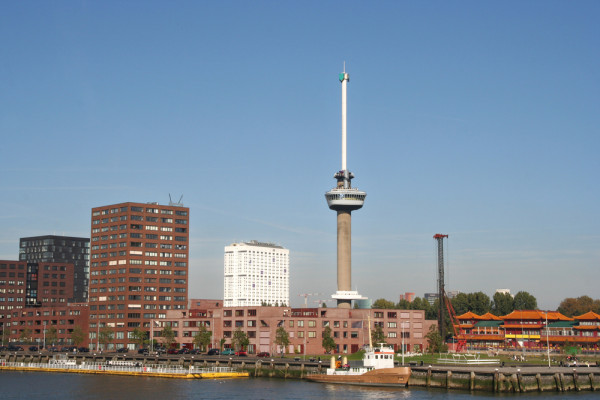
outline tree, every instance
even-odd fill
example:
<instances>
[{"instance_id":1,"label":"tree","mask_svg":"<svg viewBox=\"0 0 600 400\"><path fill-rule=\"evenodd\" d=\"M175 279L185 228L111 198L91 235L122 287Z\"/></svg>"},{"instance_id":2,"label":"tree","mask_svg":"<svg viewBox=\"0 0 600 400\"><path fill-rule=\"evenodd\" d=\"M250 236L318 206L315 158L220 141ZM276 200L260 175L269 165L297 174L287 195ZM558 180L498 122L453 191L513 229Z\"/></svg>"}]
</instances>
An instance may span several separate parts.
<instances>
[{"instance_id":1,"label":"tree","mask_svg":"<svg viewBox=\"0 0 600 400\"><path fill-rule=\"evenodd\" d=\"M571 317L581 315L591 311L598 313L600 313L600 300L595 300L588 296L584 295L577 298L567 298L562 301L557 310L566 316Z\"/></svg>"},{"instance_id":2,"label":"tree","mask_svg":"<svg viewBox=\"0 0 600 400\"><path fill-rule=\"evenodd\" d=\"M171 327L172 326L166 325L163 329L161 333L162 341L163 344L167 349L172 347L175 342L175 333Z\"/></svg>"},{"instance_id":3,"label":"tree","mask_svg":"<svg viewBox=\"0 0 600 400\"><path fill-rule=\"evenodd\" d=\"M394 309L396 308L396 304L392 302L382 298L380 299L379 299L374 302L373 303L371 308L376 309Z\"/></svg>"},{"instance_id":4,"label":"tree","mask_svg":"<svg viewBox=\"0 0 600 400\"><path fill-rule=\"evenodd\" d=\"M332 330L328 325L323 331L322 336L322 346L324 349L326 353L330 353L331 351L335 350L337 346L334 339L331 334Z\"/></svg>"},{"instance_id":5,"label":"tree","mask_svg":"<svg viewBox=\"0 0 600 400\"><path fill-rule=\"evenodd\" d=\"M45 339L46 337L46 343L53 345L57 342L58 339L56 327L52 326L46 330Z\"/></svg>"},{"instance_id":6,"label":"tree","mask_svg":"<svg viewBox=\"0 0 600 400\"><path fill-rule=\"evenodd\" d=\"M141 349L147 341L147 336L148 338L147 332L142 330L138 328L135 328L132 333L131 336L132 341L137 344Z\"/></svg>"},{"instance_id":7,"label":"tree","mask_svg":"<svg viewBox=\"0 0 600 400\"><path fill-rule=\"evenodd\" d=\"M382 343L386 343L386 336L381 326L377 325L373 331L371 333L371 338L373 345L377 346L378 344Z\"/></svg>"},{"instance_id":8,"label":"tree","mask_svg":"<svg viewBox=\"0 0 600 400\"><path fill-rule=\"evenodd\" d=\"M210 344L212 336L212 332L207 330L205 326L203 325L202 324L199 331L194 335L193 342L196 347L201 348L204 352L209 344Z\"/></svg>"},{"instance_id":9,"label":"tree","mask_svg":"<svg viewBox=\"0 0 600 400\"><path fill-rule=\"evenodd\" d=\"M85 340L86 338L85 332L83 330L80 326L75 326L71 332L71 340L74 345L79 347Z\"/></svg>"},{"instance_id":10,"label":"tree","mask_svg":"<svg viewBox=\"0 0 600 400\"><path fill-rule=\"evenodd\" d=\"M276 333L275 342L279 347L280 345L282 357L285 350L286 350L290 343L289 335L283 326L279 326L281 327L278 327Z\"/></svg>"},{"instance_id":11,"label":"tree","mask_svg":"<svg viewBox=\"0 0 600 400\"><path fill-rule=\"evenodd\" d=\"M223 347L226 341L226 339L225 338L221 338L219 342L219 347L221 352L223 351Z\"/></svg>"},{"instance_id":12,"label":"tree","mask_svg":"<svg viewBox=\"0 0 600 400\"><path fill-rule=\"evenodd\" d=\"M408 300L404 299L401 299L396 305L395 309L406 310L410 310L411 308L411 304Z\"/></svg>"},{"instance_id":13,"label":"tree","mask_svg":"<svg viewBox=\"0 0 600 400\"><path fill-rule=\"evenodd\" d=\"M496 316L500 316L510 314L514 309L514 300L512 296L508 293L504 293L496 292L493 297L493 304L492 311Z\"/></svg>"},{"instance_id":14,"label":"tree","mask_svg":"<svg viewBox=\"0 0 600 400\"><path fill-rule=\"evenodd\" d=\"M21 342L26 344L30 343L31 339L32 330L26 327L22 330L21 329L20 338Z\"/></svg>"},{"instance_id":15,"label":"tree","mask_svg":"<svg viewBox=\"0 0 600 400\"><path fill-rule=\"evenodd\" d=\"M239 327L234 331L233 336L231 341L232 343L232 347L236 350L244 349L250 342L245 332L243 332Z\"/></svg>"},{"instance_id":16,"label":"tree","mask_svg":"<svg viewBox=\"0 0 600 400\"><path fill-rule=\"evenodd\" d=\"M468 295L465 293L460 293L450 300L455 311L457 315L461 315L469 311L470 311L470 303Z\"/></svg>"},{"instance_id":17,"label":"tree","mask_svg":"<svg viewBox=\"0 0 600 400\"><path fill-rule=\"evenodd\" d=\"M431 325L429 331L426 336L428 343L428 352L433 354L434 353L438 353L447 352L448 347L443 341L440 335L436 325Z\"/></svg>"},{"instance_id":18,"label":"tree","mask_svg":"<svg viewBox=\"0 0 600 400\"><path fill-rule=\"evenodd\" d=\"M537 309L537 301L535 297L527 292L523 291L519 291L514 298L514 310L533 310Z\"/></svg>"},{"instance_id":19,"label":"tree","mask_svg":"<svg viewBox=\"0 0 600 400\"><path fill-rule=\"evenodd\" d=\"M476 314L481 315L485 314L490 311L492 307L492 303L490 299L487 295L480 291L478 292L470 293L467 295L469 307L469 311L471 311Z\"/></svg>"},{"instance_id":20,"label":"tree","mask_svg":"<svg viewBox=\"0 0 600 400\"><path fill-rule=\"evenodd\" d=\"M108 344L112 342L114 338L114 334L113 330L109 327L105 326L105 327L101 328L99 334L99 342L104 345L104 349L106 349Z\"/></svg>"}]
</instances>

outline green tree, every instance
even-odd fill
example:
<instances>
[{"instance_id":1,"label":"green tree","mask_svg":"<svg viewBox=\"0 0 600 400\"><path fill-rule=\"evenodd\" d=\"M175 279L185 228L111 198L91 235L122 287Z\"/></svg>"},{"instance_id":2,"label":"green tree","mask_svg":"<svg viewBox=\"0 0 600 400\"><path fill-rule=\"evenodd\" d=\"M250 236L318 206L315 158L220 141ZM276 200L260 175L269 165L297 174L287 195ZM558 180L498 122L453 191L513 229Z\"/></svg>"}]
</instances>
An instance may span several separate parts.
<instances>
[{"instance_id":1,"label":"green tree","mask_svg":"<svg viewBox=\"0 0 600 400\"><path fill-rule=\"evenodd\" d=\"M71 332L70 336L72 342L75 346L79 346L85 341L86 337L84 330L79 326L75 326Z\"/></svg>"},{"instance_id":2,"label":"green tree","mask_svg":"<svg viewBox=\"0 0 600 400\"><path fill-rule=\"evenodd\" d=\"M131 338L134 343L138 345L138 348L143 348L145 343L147 343L148 336L146 331L144 331L138 328L135 328L131 334Z\"/></svg>"},{"instance_id":3,"label":"green tree","mask_svg":"<svg viewBox=\"0 0 600 400\"><path fill-rule=\"evenodd\" d=\"M203 325L202 325L197 333L194 335L193 342L196 347L202 349L202 351L206 351L207 346L210 344L212 336L212 332L207 330L207 328Z\"/></svg>"},{"instance_id":4,"label":"green tree","mask_svg":"<svg viewBox=\"0 0 600 400\"><path fill-rule=\"evenodd\" d=\"M527 292L523 291L519 291L514 298L514 310L533 310L537 309L537 301L535 297Z\"/></svg>"},{"instance_id":5,"label":"green tree","mask_svg":"<svg viewBox=\"0 0 600 400\"><path fill-rule=\"evenodd\" d=\"M514 310L514 301L512 296L508 293L504 293L496 292L493 297L493 302L492 313L497 316L501 316L509 314Z\"/></svg>"},{"instance_id":6,"label":"green tree","mask_svg":"<svg viewBox=\"0 0 600 400\"><path fill-rule=\"evenodd\" d=\"M282 356L283 358L283 354L287 349L290 343L289 335L283 326L279 326L281 327L278 327L276 332L275 343L279 346L280 346Z\"/></svg>"},{"instance_id":7,"label":"green tree","mask_svg":"<svg viewBox=\"0 0 600 400\"><path fill-rule=\"evenodd\" d=\"M379 299L374 302L373 303L371 308L376 309L394 309L396 308L396 304L392 302L382 298L380 299Z\"/></svg>"},{"instance_id":8,"label":"green tree","mask_svg":"<svg viewBox=\"0 0 600 400\"><path fill-rule=\"evenodd\" d=\"M381 326L377 325L373 331L371 333L371 339L374 346L376 346L381 343L386 343L386 336Z\"/></svg>"},{"instance_id":9,"label":"green tree","mask_svg":"<svg viewBox=\"0 0 600 400\"><path fill-rule=\"evenodd\" d=\"M335 350L337 345L336 344L334 339L332 336L332 332L331 328L328 326L323 330L322 337L322 346L327 353L329 353L334 350Z\"/></svg>"},{"instance_id":10,"label":"green tree","mask_svg":"<svg viewBox=\"0 0 600 400\"><path fill-rule=\"evenodd\" d=\"M452 305L457 315L461 315L471 310L471 306L469 296L465 293L459 293L453 298L451 300Z\"/></svg>"},{"instance_id":11,"label":"green tree","mask_svg":"<svg viewBox=\"0 0 600 400\"><path fill-rule=\"evenodd\" d=\"M25 328L21 330L20 337L20 341L23 343L28 344L31 342L31 338L32 330L27 327L25 327Z\"/></svg>"},{"instance_id":12,"label":"green tree","mask_svg":"<svg viewBox=\"0 0 600 400\"><path fill-rule=\"evenodd\" d=\"M50 328L46 329L46 335L45 333L46 343L53 345L55 345L58 339L57 331L55 327L51 326Z\"/></svg>"},{"instance_id":13,"label":"green tree","mask_svg":"<svg viewBox=\"0 0 600 400\"><path fill-rule=\"evenodd\" d=\"M570 317L581 315L591 311L598 313L600 311L598 308L600 304L600 300L595 300L588 296L584 295L577 298L566 298L559 304L558 311L567 316Z\"/></svg>"},{"instance_id":14,"label":"green tree","mask_svg":"<svg viewBox=\"0 0 600 400\"><path fill-rule=\"evenodd\" d=\"M175 333L170 325L166 325L168 326L163 327L161 334L162 339L162 343L167 349L172 347L174 345L175 341Z\"/></svg>"},{"instance_id":15,"label":"green tree","mask_svg":"<svg viewBox=\"0 0 600 400\"><path fill-rule=\"evenodd\" d=\"M467 295L469 307L469 311L479 315L487 314L486 313L491 311L492 303L488 295L484 294L484 293L480 291L478 292L470 293Z\"/></svg>"},{"instance_id":16,"label":"green tree","mask_svg":"<svg viewBox=\"0 0 600 400\"><path fill-rule=\"evenodd\" d=\"M395 308L397 309L404 310L410 310L411 308L411 304L408 300L404 299L402 299L397 303Z\"/></svg>"},{"instance_id":17,"label":"green tree","mask_svg":"<svg viewBox=\"0 0 600 400\"><path fill-rule=\"evenodd\" d=\"M219 346L221 352L223 351L223 347L226 342L226 339L225 338L221 338L219 342L219 344L220 348Z\"/></svg>"},{"instance_id":18,"label":"green tree","mask_svg":"<svg viewBox=\"0 0 600 400\"><path fill-rule=\"evenodd\" d=\"M436 325L431 325L429 331L425 337L426 337L428 343L428 347L427 349L429 353L442 353L448 351L448 347L443 341L440 335Z\"/></svg>"},{"instance_id":19,"label":"green tree","mask_svg":"<svg viewBox=\"0 0 600 400\"><path fill-rule=\"evenodd\" d=\"M245 332L243 332L239 327L234 331L233 336L231 342L232 342L232 346L236 351L241 349L244 350L249 343L249 340Z\"/></svg>"},{"instance_id":20,"label":"green tree","mask_svg":"<svg viewBox=\"0 0 600 400\"><path fill-rule=\"evenodd\" d=\"M113 342L114 337L114 333L112 329L110 327L106 326L102 328L101 327L99 334L99 341L103 346L104 349L106 349L108 344Z\"/></svg>"}]
</instances>

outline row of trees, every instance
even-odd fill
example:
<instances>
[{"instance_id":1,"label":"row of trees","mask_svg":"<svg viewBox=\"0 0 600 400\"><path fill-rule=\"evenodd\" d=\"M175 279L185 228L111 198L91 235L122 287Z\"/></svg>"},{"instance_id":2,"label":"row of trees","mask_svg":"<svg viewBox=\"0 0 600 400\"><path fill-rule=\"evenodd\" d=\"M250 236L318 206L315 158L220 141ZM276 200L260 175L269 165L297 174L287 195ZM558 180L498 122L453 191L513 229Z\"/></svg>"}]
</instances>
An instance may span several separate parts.
<instances>
[{"instance_id":1,"label":"row of trees","mask_svg":"<svg viewBox=\"0 0 600 400\"><path fill-rule=\"evenodd\" d=\"M85 342L86 337L85 333L81 327L75 326L70 335L71 342L77 346ZM55 345L58 341L58 334L57 329L53 326L52 326L45 330L45 340L48 345ZM19 338L21 343L28 344L32 343L32 330L27 327L21 331Z\"/></svg>"},{"instance_id":2,"label":"row of trees","mask_svg":"<svg viewBox=\"0 0 600 400\"><path fill-rule=\"evenodd\" d=\"M513 297L509 294L495 293L492 299L483 292L465 293L460 293L450 300L457 314L459 315L470 311L480 315L490 312L495 315L499 316L508 314L515 310L537 309L537 301L534 296L524 291L520 291ZM416 297L411 303L404 299L397 303L382 299L378 299L373 304L371 308L411 310L425 310L425 319L437 319L439 310L439 299L432 304L424 298Z\"/></svg>"}]
</instances>

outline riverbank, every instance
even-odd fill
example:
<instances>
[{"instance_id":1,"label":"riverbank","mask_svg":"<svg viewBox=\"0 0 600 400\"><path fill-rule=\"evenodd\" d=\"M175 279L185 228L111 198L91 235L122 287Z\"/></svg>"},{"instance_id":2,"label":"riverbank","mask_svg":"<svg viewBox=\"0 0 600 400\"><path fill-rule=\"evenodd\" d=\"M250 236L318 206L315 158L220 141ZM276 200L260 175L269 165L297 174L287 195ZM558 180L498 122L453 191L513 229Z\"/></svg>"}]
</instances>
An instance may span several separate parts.
<instances>
[{"instance_id":1,"label":"riverbank","mask_svg":"<svg viewBox=\"0 0 600 400\"><path fill-rule=\"evenodd\" d=\"M408 387L437 388L455 390L480 391L494 393L562 392L593 391L600 391L600 366L558 367L549 367L529 365L493 366L430 365L426 364L422 366L411 366L412 374L408 383ZM325 372L326 363L281 358L265 359L247 357L207 356L174 357L98 355L90 355L64 355L72 362L77 365L76 369L81 369L80 365L104 365L126 363L134 367L128 367L128 374L134 376L148 376L147 372L141 371L131 374L133 368L177 369L180 373L193 371L192 377L202 371L208 373L211 368L229 368L235 371L242 372L251 377L260 377L303 380L307 374ZM48 363L51 358L47 355L33 354L14 354L5 356L6 361L20 364L21 369L36 363ZM198 377L209 378L208 375ZM64 371L52 371L47 372L66 372Z\"/></svg>"}]
</instances>

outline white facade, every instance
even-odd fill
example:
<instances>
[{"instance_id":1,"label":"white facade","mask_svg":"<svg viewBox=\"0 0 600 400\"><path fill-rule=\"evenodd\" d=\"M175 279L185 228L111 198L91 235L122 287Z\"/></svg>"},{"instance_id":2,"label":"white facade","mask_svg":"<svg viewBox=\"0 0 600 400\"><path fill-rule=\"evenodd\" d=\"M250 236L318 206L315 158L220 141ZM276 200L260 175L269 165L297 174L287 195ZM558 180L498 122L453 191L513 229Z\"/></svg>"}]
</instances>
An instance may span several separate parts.
<instances>
[{"instance_id":1,"label":"white facade","mask_svg":"<svg viewBox=\"0 0 600 400\"><path fill-rule=\"evenodd\" d=\"M235 243L225 247L224 262L224 307L250 306L260 306L264 304L277 305L284 304L289 306L289 250L275 244L250 241L251 242Z\"/></svg>"}]
</instances>

